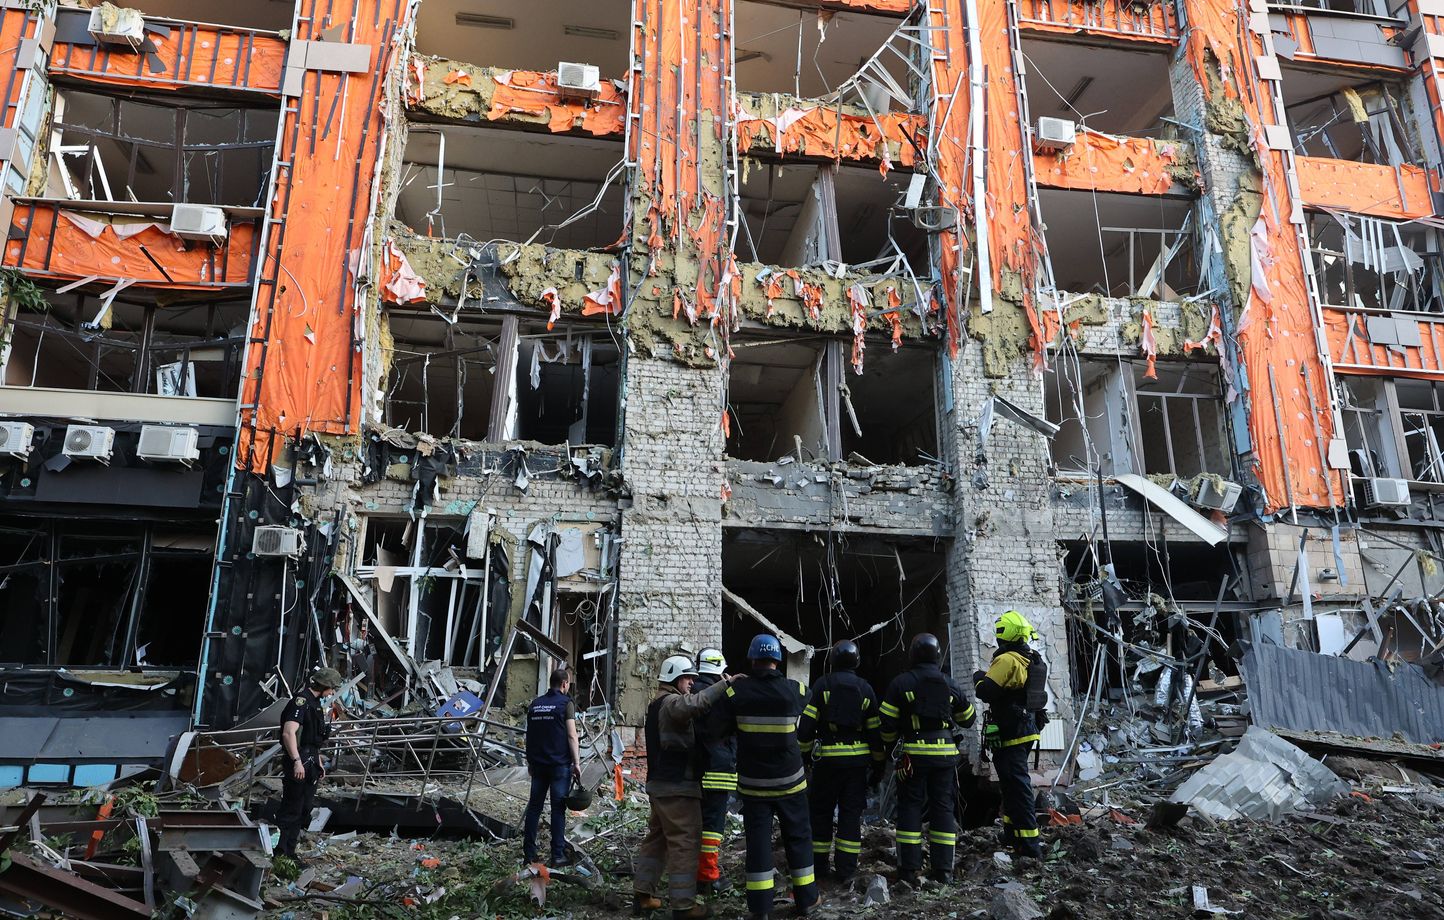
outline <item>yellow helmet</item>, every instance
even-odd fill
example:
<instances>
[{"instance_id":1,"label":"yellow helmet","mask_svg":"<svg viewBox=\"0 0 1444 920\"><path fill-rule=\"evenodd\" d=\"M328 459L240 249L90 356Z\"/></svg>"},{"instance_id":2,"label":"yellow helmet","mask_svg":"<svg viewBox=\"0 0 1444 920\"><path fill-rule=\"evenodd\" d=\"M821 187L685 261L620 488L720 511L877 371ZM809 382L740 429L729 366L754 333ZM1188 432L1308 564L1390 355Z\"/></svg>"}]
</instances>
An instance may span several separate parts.
<instances>
[{"instance_id":1,"label":"yellow helmet","mask_svg":"<svg viewBox=\"0 0 1444 920\"><path fill-rule=\"evenodd\" d=\"M1037 637L1037 632L1021 613L1011 609L1000 616L996 623L996 636L999 641L1010 642L1025 642Z\"/></svg>"}]
</instances>

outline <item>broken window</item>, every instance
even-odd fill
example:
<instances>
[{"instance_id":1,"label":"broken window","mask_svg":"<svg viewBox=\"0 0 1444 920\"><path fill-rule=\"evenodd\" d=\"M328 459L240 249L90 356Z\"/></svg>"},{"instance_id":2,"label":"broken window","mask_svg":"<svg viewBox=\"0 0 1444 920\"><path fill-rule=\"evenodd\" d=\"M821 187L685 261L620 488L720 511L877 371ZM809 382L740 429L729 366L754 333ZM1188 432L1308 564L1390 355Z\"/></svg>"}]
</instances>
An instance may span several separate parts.
<instances>
[{"instance_id":1,"label":"broken window","mask_svg":"<svg viewBox=\"0 0 1444 920\"><path fill-rule=\"evenodd\" d=\"M1077 363L1083 379L1078 380L1066 362L1061 362L1045 376L1045 396L1048 419L1061 427L1051 446L1055 469L1087 475L1099 463L1104 475L1130 472L1190 479L1201 474L1231 475L1231 461L1226 439L1223 403L1217 367L1197 362L1157 362L1155 379L1147 378L1145 365L1129 362L1083 360Z\"/></svg>"},{"instance_id":2,"label":"broken window","mask_svg":"<svg viewBox=\"0 0 1444 920\"><path fill-rule=\"evenodd\" d=\"M1398 380L1392 382L1397 401L1401 431L1408 458L1408 479L1421 482L1444 482L1444 411L1444 385L1430 381Z\"/></svg>"},{"instance_id":3,"label":"broken window","mask_svg":"<svg viewBox=\"0 0 1444 920\"><path fill-rule=\"evenodd\" d=\"M927 264L927 233L915 227L902 202L911 176L893 171L880 180L875 170L853 167L824 167L764 164L752 159L743 171L740 193L743 224L739 252L754 261L787 267L814 267L830 262L868 268L880 274L907 272Z\"/></svg>"},{"instance_id":4,"label":"broken window","mask_svg":"<svg viewBox=\"0 0 1444 920\"><path fill-rule=\"evenodd\" d=\"M514 428L508 437L548 444L613 444L616 434L620 377L619 351L610 335L603 333L575 334L541 331L520 337L516 370Z\"/></svg>"},{"instance_id":5,"label":"broken window","mask_svg":"<svg viewBox=\"0 0 1444 920\"><path fill-rule=\"evenodd\" d=\"M1024 84L1031 119L1054 116L1108 134L1136 136L1161 136L1172 128L1163 120L1174 115L1168 55L1025 37L1021 42L1026 70Z\"/></svg>"},{"instance_id":6,"label":"broken window","mask_svg":"<svg viewBox=\"0 0 1444 920\"><path fill-rule=\"evenodd\" d=\"M250 302L243 300L174 300L161 304L133 288L117 294L48 293L45 309L15 306L8 321L3 378L5 386L36 387L197 397L230 398L237 394Z\"/></svg>"},{"instance_id":7,"label":"broken window","mask_svg":"<svg viewBox=\"0 0 1444 920\"><path fill-rule=\"evenodd\" d=\"M1324 305L1347 308L1444 313L1444 270L1438 230L1412 222L1394 222L1358 215L1339 213L1309 213L1309 234L1320 295ZM1380 344L1419 344L1415 342L1389 341L1388 330L1372 316L1359 320L1366 323L1370 341ZM1373 338L1376 333L1385 339Z\"/></svg>"},{"instance_id":8,"label":"broken window","mask_svg":"<svg viewBox=\"0 0 1444 920\"><path fill-rule=\"evenodd\" d=\"M1045 236L1058 290L1116 297L1142 297L1164 301L1176 301L1199 292L1200 273L1195 242L1193 202L1186 198L1043 189L1038 193L1045 224Z\"/></svg>"},{"instance_id":9,"label":"broken window","mask_svg":"<svg viewBox=\"0 0 1444 920\"><path fill-rule=\"evenodd\" d=\"M1423 162L1404 84L1396 82L1370 80L1336 68L1324 72L1298 67L1284 67L1282 84L1287 118L1296 152L1307 155L1387 165Z\"/></svg>"},{"instance_id":10,"label":"broken window","mask_svg":"<svg viewBox=\"0 0 1444 920\"><path fill-rule=\"evenodd\" d=\"M537 243L564 249L596 249L616 243L624 234L623 147L619 141L468 127L433 128L413 126L408 137L395 216L413 230L427 236L468 237L481 242L500 240Z\"/></svg>"},{"instance_id":11,"label":"broken window","mask_svg":"<svg viewBox=\"0 0 1444 920\"><path fill-rule=\"evenodd\" d=\"M602 79L625 76L628 68L630 25L634 14L627 0L565 0L548 5L544 16L505 4L464 2L420 4L416 16L416 47L418 54L433 55L480 66L546 72L555 71L560 61L597 65Z\"/></svg>"},{"instance_id":12,"label":"broken window","mask_svg":"<svg viewBox=\"0 0 1444 920\"><path fill-rule=\"evenodd\" d=\"M186 203L258 207L267 186L277 126L276 110L194 102L182 106L169 99L111 96L65 89L56 101L49 196L88 200Z\"/></svg>"},{"instance_id":13,"label":"broken window","mask_svg":"<svg viewBox=\"0 0 1444 920\"><path fill-rule=\"evenodd\" d=\"M1384 18L1408 19L1408 0L1291 0L1286 5L1291 8L1315 9L1331 12L1356 13L1361 15ZM1350 33L1338 36L1347 40L1353 37ZM1282 7L1286 4L1275 4Z\"/></svg>"},{"instance_id":14,"label":"broken window","mask_svg":"<svg viewBox=\"0 0 1444 920\"><path fill-rule=\"evenodd\" d=\"M186 667L195 665L209 592L214 534L175 525L83 522L69 520L33 521L11 518L0 523L0 631L0 659L9 664L93 668Z\"/></svg>"},{"instance_id":15,"label":"broken window","mask_svg":"<svg viewBox=\"0 0 1444 920\"><path fill-rule=\"evenodd\" d=\"M851 462L871 464L902 464L915 465L935 461L937 453L937 405L934 389L937 371L933 351L920 348L903 348L895 352L876 347L868 352L863 374L846 373L842 381L841 455Z\"/></svg>"},{"instance_id":16,"label":"broken window","mask_svg":"<svg viewBox=\"0 0 1444 920\"><path fill-rule=\"evenodd\" d=\"M826 343L804 340L760 344L737 343L729 369L728 394L731 432L726 445L726 453L735 459L765 461L796 453L799 442L805 459L830 459L834 452L829 446L829 409L824 398L826 371Z\"/></svg>"},{"instance_id":17,"label":"broken window","mask_svg":"<svg viewBox=\"0 0 1444 920\"><path fill-rule=\"evenodd\" d=\"M1350 452L1350 467L1355 476L1366 478L1409 478L1403 474L1387 382L1384 378L1339 376L1340 404L1346 441Z\"/></svg>"},{"instance_id":18,"label":"broken window","mask_svg":"<svg viewBox=\"0 0 1444 920\"><path fill-rule=\"evenodd\" d=\"M25 194L29 184L33 156L37 147L49 97L49 86L41 69L32 67L23 71L22 84L23 97L20 103L20 116L15 124L15 146L6 163L5 170L4 191L11 196L21 196Z\"/></svg>"},{"instance_id":19,"label":"broken window","mask_svg":"<svg viewBox=\"0 0 1444 920\"><path fill-rule=\"evenodd\" d=\"M909 108L891 94L907 95L911 89L910 64L918 53L917 40L923 33L911 19L901 23L895 17L805 9L744 0L735 4L737 87L741 92L782 93L805 99L827 98L843 90L845 101L858 103L862 94L867 95L864 111L882 112Z\"/></svg>"},{"instance_id":20,"label":"broken window","mask_svg":"<svg viewBox=\"0 0 1444 920\"><path fill-rule=\"evenodd\" d=\"M425 314L392 309L385 313L394 346L384 403L385 424L411 432L481 441L487 440L496 386L495 378L502 333L502 323L465 318L452 322L431 312Z\"/></svg>"}]
</instances>

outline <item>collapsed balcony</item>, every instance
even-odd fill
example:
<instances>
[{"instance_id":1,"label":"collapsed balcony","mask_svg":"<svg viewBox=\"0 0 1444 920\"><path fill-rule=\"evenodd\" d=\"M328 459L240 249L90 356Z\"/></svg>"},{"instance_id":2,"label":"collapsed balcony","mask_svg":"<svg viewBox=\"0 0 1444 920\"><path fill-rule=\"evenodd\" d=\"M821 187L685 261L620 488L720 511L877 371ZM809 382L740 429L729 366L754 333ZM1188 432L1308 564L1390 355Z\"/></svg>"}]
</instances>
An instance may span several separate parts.
<instances>
[{"instance_id":1,"label":"collapsed balcony","mask_svg":"<svg viewBox=\"0 0 1444 920\"><path fill-rule=\"evenodd\" d=\"M1167 196L1145 196L1044 189L1038 193L1045 225L1044 232L1057 290L1174 302L1200 292L1200 279L1192 199Z\"/></svg>"}]
</instances>

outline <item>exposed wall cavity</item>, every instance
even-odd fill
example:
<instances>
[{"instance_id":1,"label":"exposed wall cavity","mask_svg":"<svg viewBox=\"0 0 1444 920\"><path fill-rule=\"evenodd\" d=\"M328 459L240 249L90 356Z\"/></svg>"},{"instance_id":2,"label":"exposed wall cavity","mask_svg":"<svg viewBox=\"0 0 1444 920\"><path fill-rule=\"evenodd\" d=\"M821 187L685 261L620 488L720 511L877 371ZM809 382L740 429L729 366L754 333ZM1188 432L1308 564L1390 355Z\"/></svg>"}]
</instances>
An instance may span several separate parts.
<instances>
[{"instance_id":1,"label":"exposed wall cavity","mask_svg":"<svg viewBox=\"0 0 1444 920\"><path fill-rule=\"evenodd\" d=\"M443 58L413 55L408 66L407 103L415 115L458 121L475 122L503 120L515 123L542 126L555 133L578 131L598 136L622 135L626 108L625 91L612 81L603 78L598 98L589 102L562 99L557 93L556 74L478 66Z\"/></svg>"}]
</instances>

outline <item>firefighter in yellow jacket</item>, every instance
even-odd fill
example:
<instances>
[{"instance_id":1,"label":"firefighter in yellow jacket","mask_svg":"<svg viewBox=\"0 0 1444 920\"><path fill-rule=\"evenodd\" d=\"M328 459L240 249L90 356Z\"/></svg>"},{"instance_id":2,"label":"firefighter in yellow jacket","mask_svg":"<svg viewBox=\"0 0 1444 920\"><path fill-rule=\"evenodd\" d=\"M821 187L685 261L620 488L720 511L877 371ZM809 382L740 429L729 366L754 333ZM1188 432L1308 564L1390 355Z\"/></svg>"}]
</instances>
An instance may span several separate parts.
<instances>
[{"instance_id":1,"label":"firefighter in yellow jacket","mask_svg":"<svg viewBox=\"0 0 1444 920\"><path fill-rule=\"evenodd\" d=\"M1028 769L1028 756L1047 721L1047 667L1042 658L1028 643L1038 636L1032 625L1018 611L1007 611L996 621L995 630L998 646L988 670L975 672L974 677L977 698L989 706L984 729L984 743L991 750L1003 800L1004 836L1019 855L1041 858L1034 793Z\"/></svg>"}]
</instances>

